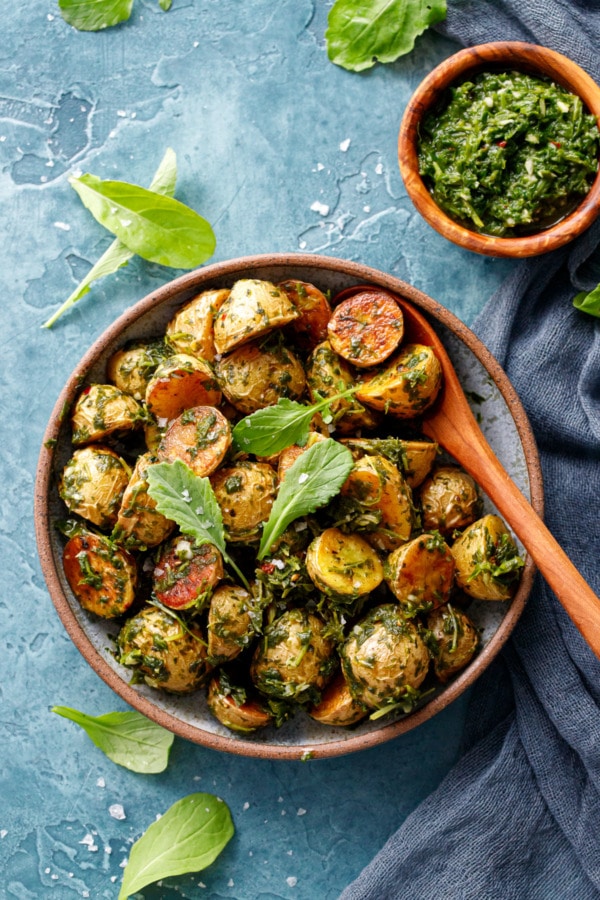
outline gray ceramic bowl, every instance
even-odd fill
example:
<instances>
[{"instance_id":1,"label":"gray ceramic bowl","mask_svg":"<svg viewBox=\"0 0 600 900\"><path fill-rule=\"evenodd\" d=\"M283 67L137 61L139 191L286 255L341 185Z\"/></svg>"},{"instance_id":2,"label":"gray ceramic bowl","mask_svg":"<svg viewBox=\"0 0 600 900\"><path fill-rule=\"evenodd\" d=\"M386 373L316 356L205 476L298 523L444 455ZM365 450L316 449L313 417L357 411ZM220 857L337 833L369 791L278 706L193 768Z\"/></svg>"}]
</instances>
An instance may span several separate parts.
<instances>
[{"instance_id":1,"label":"gray ceramic bowl","mask_svg":"<svg viewBox=\"0 0 600 900\"><path fill-rule=\"evenodd\" d=\"M53 603L69 635L90 666L128 704L183 738L216 749L253 757L297 759L309 754L314 757L332 757L375 746L419 725L446 707L477 679L503 646L520 616L530 590L534 573L533 563L527 559L519 589L510 603L473 602L468 611L482 632L483 649L467 669L414 712L396 720L367 721L350 730L319 725L301 712L279 729L267 729L242 738L226 730L207 710L203 691L187 696L168 695L144 686L130 684L131 671L119 665L110 653L119 625L93 617L82 610L68 586L62 568L62 539L54 524L66 514L57 492L57 477L71 453L69 421L65 415L84 382L104 381L107 358L127 341L161 335L175 310L203 289L228 286L241 277L263 278L277 282L292 278L310 282L333 294L347 287L369 283L397 293L412 302L433 321L450 354L468 396L485 398L476 408L484 433L497 456L539 515L543 506L541 476L536 447L522 406L506 375L475 335L448 310L408 284L376 270L352 262L302 254L275 254L249 257L214 264L185 275L155 291L124 313L88 350L60 394L44 436L37 473L35 504L37 540L43 571ZM486 512L495 510L486 500Z\"/></svg>"}]
</instances>

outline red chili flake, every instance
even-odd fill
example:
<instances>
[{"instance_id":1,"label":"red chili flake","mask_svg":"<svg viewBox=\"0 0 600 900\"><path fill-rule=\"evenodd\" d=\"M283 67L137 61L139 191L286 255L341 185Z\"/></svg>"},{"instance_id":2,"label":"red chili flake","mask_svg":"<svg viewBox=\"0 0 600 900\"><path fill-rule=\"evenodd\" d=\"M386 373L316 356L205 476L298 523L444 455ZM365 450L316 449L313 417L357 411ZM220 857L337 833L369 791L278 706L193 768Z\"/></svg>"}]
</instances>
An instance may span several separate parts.
<instances>
[{"instance_id":1,"label":"red chili flake","mask_svg":"<svg viewBox=\"0 0 600 900\"><path fill-rule=\"evenodd\" d=\"M276 567L273 563L267 562L263 562L260 567L262 571L269 575L273 573L274 572Z\"/></svg>"},{"instance_id":2,"label":"red chili flake","mask_svg":"<svg viewBox=\"0 0 600 900\"><path fill-rule=\"evenodd\" d=\"M91 386L92 385L88 386L82 390L81 395L84 396L88 394L91 390Z\"/></svg>"},{"instance_id":3,"label":"red chili flake","mask_svg":"<svg viewBox=\"0 0 600 900\"><path fill-rule=\"evenodd\" d=\"M497 146L499 146L500 148L504 148L507 146L507 142L506 140L502 140L498 142L497 141Z\"/></svg>"},{"instance_id":4,"label":"red chili flake","mask_svg":"<svg viewBox=\"0 0 600 900\"><path fill-rule=\"evenodd\" d=\"M556 141L550 141L550 143L554 145L557 149L561 147L561 143Z\"/></svg>"}]
</instances>

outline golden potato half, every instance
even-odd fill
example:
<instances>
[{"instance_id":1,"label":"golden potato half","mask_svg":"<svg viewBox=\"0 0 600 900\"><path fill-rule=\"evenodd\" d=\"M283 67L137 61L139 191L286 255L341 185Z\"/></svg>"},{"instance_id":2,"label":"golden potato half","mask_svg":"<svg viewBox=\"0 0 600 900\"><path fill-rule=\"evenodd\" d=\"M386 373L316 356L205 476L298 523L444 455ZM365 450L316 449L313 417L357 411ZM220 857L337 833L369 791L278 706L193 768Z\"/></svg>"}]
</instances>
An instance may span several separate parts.
<instances>
[{"instance_id":1,"label":"golden potato half","mask_svg":"<svg viewBox=\"0 0 600 900\"><path fill-rule=\"evenodd\" d=\"M217 353L222 354L229 352L239 345L253 340L276 328L280 328L298 318L299 313L285 292L269 281L253 279L241 279L234 284L229 295L220 308L214 323L214 342Z\"/></svg>"}]
</instances>

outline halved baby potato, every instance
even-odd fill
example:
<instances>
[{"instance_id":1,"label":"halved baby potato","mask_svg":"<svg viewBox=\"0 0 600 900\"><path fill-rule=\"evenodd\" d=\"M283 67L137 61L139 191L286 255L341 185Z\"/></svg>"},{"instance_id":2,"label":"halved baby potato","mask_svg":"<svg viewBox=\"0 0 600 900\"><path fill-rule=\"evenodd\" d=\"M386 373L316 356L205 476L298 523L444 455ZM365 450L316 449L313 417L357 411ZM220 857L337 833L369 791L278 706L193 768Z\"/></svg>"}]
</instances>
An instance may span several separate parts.
<instances>
[{"instance_id":1,"label":"halved baby potato","mask_svg":"<svg viewBox=\"0 0 600 900\"><path fill-rule=\"evenodd\" d=\"M157 368L147 387L145 398L148 409L157 419L169 421L174 419L187 409L200 406L218 406L221 401L221 392L211 367L204 361L195 357L179 353L170 357Z\"/></svg>"},{"instance_id":2,"label":"halved baby potato","mask_svg":"<svg viewBox=\"0 0 600 900\"><path fill-rule=\"evenodd\" d=\"M377 588L383 579L383 566L376 552L363 538L356 534L345 534L337 528L328 528L313 540L309 546L306 556L306 564L309 575L315 586L326 594L332 594L338 597L356 598L366 596Z\"/></svg>"},{"instance_id":3,"label":"halved baby potato","mask_svg":"<svg viewBox=\"0 0 600 900\"><path fill-rule=\"evenodd\" d=\"M523 561L519 555L515 541L500 517L491 514L483 517L470 526L454 541L451 550L456 566L456 583L470 596L480 600L506 600L511 598L518 583Z\"/></svg>"},{"instance_id":4,"label":"halved baby potato","mask_svg":"<svg viewBox=\"0 0 600 900\"><path fill-rule=\"evenodd\" d=\"M208 685L207 696L207 704L210 711L221 724L237 733L251 733L272 723L273 717L267 708L258 700L247 696L246 689L232 685L228 677L224 672L220 671L212 677Z\"/></svg>"},{"instance_id":5,"label":"halved baby potato","mask_svg":"<svg viewBox=\"0 0 600 900\"><path fill-rule=\"evenodd\" d=\"M92 384L83 390L76 401L71 418L72 430L72 443L77 446L99 441L116 432L130 431L141 426L144 416L142 408L133 397L111 384Z\"/></svg>"},{"instance_id":6,"label":"halved baby potato","mask_svg":"<svg viewBox=\"0 0 600 900\"><path fill-rule=\"evenodd\" d=\"M192 607L203 609L206 605L214 588L224 578L224 572L222 556L218 549L210 543L196 544L192 539L177 535L162 547L152 573L152 587L154 595L165 606L174 610L184 610Z\"/></svg>"},{"instance_id":7,"label":"halved baby potato","mask_svg":"<svg viewBox=\"0 0 600 900\"><path fill-rule=\"evenodd\" d=\"M374 289L365 289L343 300L334 310L328 325L328 339L334 351L359 369L382 364L398 347L403 337L404 329L403 314L398 304L390 294Z\"/></svg>"},{"instance_id":8,"label":"halved baby potato","mask_svg":"<svg viewBox=\"0 0 600 900\"><path fill-rule=\"evenodd\" d=\"M172 462L176 459L182 459L196 475L201 477L209 475L215 471L222 462L231 444L232 437L229 423L221 411L211 406L199 406L185 411L171 422L159 443L156 454L160 462Z\"/></svg>"},{"instance_id":9,"label":"halved baby potato","mask_svg":"<svg viewBox=\"0 0 600 900\"><path fill-rule=\"evenodd\" d=\"M173 353L172 348L162 340L135 342L115 352L110 358L107 365L107 374L108 380L121 390L139 401L144 400L148 382L159 365Z\"/></svg>"},{"instance_id":10,"label":"halved baby potato","mask_svg":"<svg viewBox=\"0 0 600 900\"><path fill-rule=\"evenodd\" d=\"M63 550L63 563L65 575L72 590L83 609L103 618L115 618L120 616L130 608L135 599L138 576L135 560L127 551L104 536L86 532L82 530L69 539Z\"/></svg>"},{"instance_id":11,"label":"halved baby potato","mask_svg":"<svg viewBox=\"0 0 600 900\"><path fill-rule=\"evenodd\" d=\"M449 547L438 533L420 535L392 552L387 559L385 569L385 579L390 589L401 605L411 612L438 607L447 602L454 584L455 572L454 559Z\"/></svg>"},{"instance_id":12,"label":"halved baby potato","mask_svg":"<svg viewBox=\"0 0 600 900\"><path fill-rule=\"evenodd\" d=\"M355 724L366 716L367 710L364 704L358 702L353 696L342 672L340 670L322 692L320 703L307 710L309 716L322 725L347 727Z\"/></svg>"},{"instance_id":13,"label":"halved baby potato","mask_svg":"<svg viewBox=\"0 0 600 900\"><path fill-rule=\"evenodd\" d=\"M216 365L216 373L219 385L228 401L239 411L245 414L250 414L259 409L276 404L281 397L287 397L294 400L299 399L304 391L306 378L303 366L296 356L284 346L275 344L270 348L254 343L247 343L220 359Z\"/></svg>"},{"instance_id":14,"label":"halved baby potato","mask_svg":"<svg viewBox=\"0 0 600 900\"><path fill-rule=\"evenodd\" d=\"M222 304L214 323L214 342L217 353L222 354L229 352L239 345L252 341L272 330L288 324L298 318L299 313L285 292L269 281L254 279L241 279L234 284L229 295Z\"/></svg>"},{"instance_id":15,"label":"halved baby potato","mask_svg":"<svg viewBox=\"0 0 600 900\"><path fill-rule=\"evenodd\" d=\"M411 491L396 466L383 456L374 455L363 457L357 461L341 489L342 496L352 497L357 503L370 509L378 510L381 514L381 523L379 527L365 535L365 539L373 546L382 551L390 551L409 541L413 528L413 508Z\"/></svg>"},{"instance_id":16,"label":"halved baby potato","mask_svg":"<svg viewBox=\"0 0 600 900\"><path fill-rule=\"evenodd\" d=\"M213 665L234 659L247 647L256 635L258 613L251 593L241 586L233 584L220 584L212 594L208 612L208 653Z\"/></svg>"},{"instance_id":17,"label":"halved baby potato","mask_svg":"<svg viewBox=\"0 0 600 900\"><path fill-rule=\"evenodd\" d=\"M435 401L442 382L442 373L441 366L432 348L421 344L406 344L396 356L375 376L361 384L355 395L358 400L375 409L384 411L398 418L413 418L421 415Z\"/></svg>"},{"instance_id":18,"label":"halved baby potato","mask_svg":"<svg viewBox=\"0 0 600 900\"><path fill-rule=\"evenodd\" d=\"M114 532L112 537L124 544L129 548L146 549L157 546L168 538L175 525L156 509L156 501L149 495L146 474L149 467L158 460L149 452L138 456L131 477L123 495Z\"/></svg>"},{"instance_id":19,"label":"halved baby potato","mask_svg":"<svg viewBox=\"0 0 600 900\"><path fill-rule=\"evenodd\" d=\"M431 441L406 440L394 437L388 438L350 438L341 438L340 442L349 448L354 458L359 459L366 455L381 455L390 460L398 469L411 489L418 487L430 472L439 451L439 445Z\"/></svg>"},{"instance_id":20,"label":"halved baby potato","mask_svg":"<svg viewBox=\"0 0 600 900\"><path fill-rule=\"evenodd\" d=\"M98 445L91 445L76 450L65 466L59 481L59 494L69 511L91 522L103 530L112 528L116 523L123 495L129 482L131 471L126 462L109 448Z\"/></svg>"},{"instance_id":21,"label":"halved baby potato","mask_svg":"<svg viewBox=\"0 0 600 900\"><path fill-rule=\"evenodd\" d=\"M466 613L450 604L446 604L436 610L431 611L427 618L427 627L435 639L434 670L436 676L442 683L446 683L451 677L466 666L471 660L477 651L480 640L479 634L474 624Z\"/></svg>"},{"instance_id":22,"label":"halved baby potato","mask_svg":"<svg viewBox=\"0 0 600 900\"><path fill-rule=\"evenodd\" d=\"M300 346L304 349L312 349L318 344L327 339L327 328L332 312L330 304L325 295L316 287L310 283L296 280L288 280L278 285L285 292L299 313L299 317L294 320L291 327Z\"/></svg>"},{"instance_id":23,"label":"halved baby potato","mask_svg":"<svg viewBox=\"0 0 600 900\"><path fill-rule=\"evenodd\" d=\"M194 356L212 363L215 357L214 334L214 319L230 292L228 288L203 291L177 311L168 324L166 330L166 336L169 343L176 352Z\"/></svg>"},{"instance_id":24,"label":"halved baby potato","mask_svg":"<svg viewBox=\"0 0 600 900\"><path fill-rule=\"evenodd\" d=\"M311 401L315 403L327 397L333 397L355 386L356 382L348 363L334 352L329 342L325 341L315 347L306 364L306 380ZM334 400L329 407L332 414L336 430L343 434L352 433L362 428L373 429L379 423L380 417L371 409L366 408L356 400L356 395Z\"/></svg>"},{"instance_id":25,"label":"halved baby potato","mask_svg":"<svg viewBox=\"0 0 600 900\"><path fill-rule=\"evenodd\" d=\"M450 535L457 529L463 529L474 522L481 513L481 497L475 481L468 473L456 466L437 466L422 485L419 491L423 529L427 531L436 530L445 535Z\"/></svg>"},{"instance_id":26,"label":"halved baby potato","mask_svg":"<svg viewBox=\"0 0 600 900\"><path fill-rule=\"evenodd\" d=\"M282 480L289 469L302 454L316 443L327 439L323 434L318 431L310 431L304 445L293 444L281 451L278 457L277 472L279 481Z\"/></svg>"},{"instance_id":27,"label":"halved baby potato","mask_svg":"<svg viewBox=\"0 0 600 900\"><path fill-rule=\"evenodd\" d=\"M243 461L233 466L222 468L211 477L211 484L217 501L221 509L226 536L230 542L258 540L262 524L269 518L273 502L276 496L278 483L276 472L268 463Z\"/></svg>"}]
</instances>

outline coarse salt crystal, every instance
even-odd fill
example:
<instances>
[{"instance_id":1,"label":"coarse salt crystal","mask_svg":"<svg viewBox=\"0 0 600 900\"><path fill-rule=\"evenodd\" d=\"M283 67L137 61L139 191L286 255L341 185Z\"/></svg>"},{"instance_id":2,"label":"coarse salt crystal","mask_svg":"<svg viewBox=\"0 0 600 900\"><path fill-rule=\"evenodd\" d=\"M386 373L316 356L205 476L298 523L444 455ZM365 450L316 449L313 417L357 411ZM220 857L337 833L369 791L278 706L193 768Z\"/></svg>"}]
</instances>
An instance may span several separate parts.
<instances>
[{"instance_id":1,"label":"coarse salt crystal","mask_svg":"<svg viewBox=\"0 0 600 900\"><path fill-rule=\"evenodd\" d=\"M309 477L307 473L303 473L299 476L298 481L298 483L301 484L305 483L307 481Z\"/></svg>"},{"instance_id":2,"label":"coarse salt crystal","mask_svg":"<svg viewBox=\"0 0 600 900\"><path fill-rule=\"evenodd\" d=\"M126 817L122 804L116 803L110 806L108 811L111 816L112 817L118 820L124 820Z\"/></svg>"},{"instance_id":3,"label":"coarse salt crystal","mask_svg":"<svg viewBox=\"0 0 600 900\"><path fill-rule=\"evenodd\" d=\"M286 883L291 887L295 887L297 884L298 879L294 876L290 876L286 878Z\"/></svg>"},{"instance_id":4,"label":"coarse salt crystal","mask_svg":"<svg viewBox=\"0 0 600 900\"><path fill-rule=\"evenodd\" d=\"M306 809L302 808L298 808L297 813L298 816L302 816L306 814Z\"/></svg>"},{"instance_id":5,"label":"coarse salt crystal","mask_svg":"<svg viewBox=\"0 0 600 900\"><path fill-rule=\"evenodd\" d=\"M339 147L340 151L345 152L348 150L351 142L351 138L347 138L339 144Z\"/></svg>"},{"instance_id":6,"label":"coarse salt crystal","mask_svg":"<svg viewBox=\"0 0 600 900\"><path fill-rule=\"evenodd\" d=\"M318 201L314 201L311 206L311 210L317 212L322 216L328 215L330 209L328 205Z\"/></svg>"}]
</instances>

